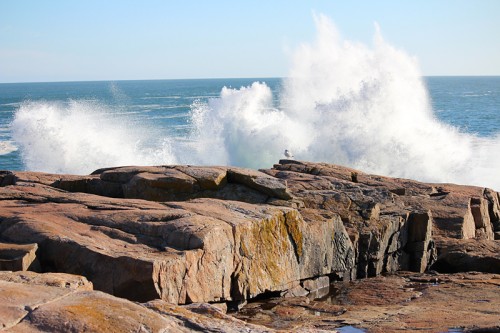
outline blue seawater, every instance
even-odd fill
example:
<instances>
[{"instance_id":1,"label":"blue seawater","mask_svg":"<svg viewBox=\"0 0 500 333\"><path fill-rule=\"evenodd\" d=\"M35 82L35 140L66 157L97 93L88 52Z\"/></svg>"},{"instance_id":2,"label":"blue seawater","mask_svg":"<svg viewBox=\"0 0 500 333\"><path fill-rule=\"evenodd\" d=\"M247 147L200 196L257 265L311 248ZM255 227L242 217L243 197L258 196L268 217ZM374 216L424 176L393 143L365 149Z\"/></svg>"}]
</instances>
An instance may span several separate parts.
<instances>
[{"instance_id":1,"label":"blue seawater","mask_svg":"<svg viewBox=\"0 0 500 333\"><path fill-rule=\"evenodd\" d=\"M436 77L426 77L425 79L432 101L433 109L439 119L443 121L459 128L465 132L473 133L479 136L485 137L497 135L500 131L500 77L496 76L480 77L463 77L459 76L447 77Z\"/></svg>"}]
</instances>

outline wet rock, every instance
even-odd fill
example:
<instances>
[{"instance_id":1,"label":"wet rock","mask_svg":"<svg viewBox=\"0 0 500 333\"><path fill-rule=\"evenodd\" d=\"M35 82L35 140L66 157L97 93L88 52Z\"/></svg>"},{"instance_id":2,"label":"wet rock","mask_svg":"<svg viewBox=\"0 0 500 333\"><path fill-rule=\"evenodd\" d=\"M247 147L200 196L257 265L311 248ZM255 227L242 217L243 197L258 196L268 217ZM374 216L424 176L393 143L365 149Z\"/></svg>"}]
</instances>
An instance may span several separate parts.
<instances>
[{"instance_id":1,"label":"wet rock","mask_svg":"<svg viewBox=\"0 0 500 333\"><path fill-rule=\"evenodd\" d=\"M498 286L500 286L500 275L479 273L431 274L402 273L390 276L370 278L348 282L333 282L330 295L320 301L311 300L306 297L279 299L274 298L269 300L250 303L241 310L236 316L249 322L283 330L305 330L309 329L336 330L342 331L347 325L354 329L370 332L398 332L402 330L424 332L444 332L453 327L460 327L464 331L494 328L500 315L500 299L498 295Z\"/></svg>"}]
</instances>

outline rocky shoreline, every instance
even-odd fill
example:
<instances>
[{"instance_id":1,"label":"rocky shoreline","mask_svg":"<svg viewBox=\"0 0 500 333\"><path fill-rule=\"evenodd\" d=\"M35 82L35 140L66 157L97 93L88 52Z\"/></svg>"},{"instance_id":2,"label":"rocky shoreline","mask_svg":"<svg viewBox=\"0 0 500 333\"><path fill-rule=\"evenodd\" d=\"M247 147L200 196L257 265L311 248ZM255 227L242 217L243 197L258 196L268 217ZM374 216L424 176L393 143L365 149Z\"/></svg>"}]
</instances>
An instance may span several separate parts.
<instances>
[{"instance_id":1,"label":"rocky shoreline","mask_svg":"<svg viewBox=\"0 0 500 333\"><path fill-rule=\"evenodd\" d=\"M0 269L0 330L16 332L43 332L102 331L131 332L203 331L216 332L330 331L351 325L369 332L413 331L426 332L458 331L500 332L500 195L491 189L449 184L433 184L366 174L360 171L329 164L282 160L271 169L257 171L233 167L166 166L150 167L127 167L100 169L87 176L61 175L31 172L0 172Z\"/></svg>"}]
</instances>

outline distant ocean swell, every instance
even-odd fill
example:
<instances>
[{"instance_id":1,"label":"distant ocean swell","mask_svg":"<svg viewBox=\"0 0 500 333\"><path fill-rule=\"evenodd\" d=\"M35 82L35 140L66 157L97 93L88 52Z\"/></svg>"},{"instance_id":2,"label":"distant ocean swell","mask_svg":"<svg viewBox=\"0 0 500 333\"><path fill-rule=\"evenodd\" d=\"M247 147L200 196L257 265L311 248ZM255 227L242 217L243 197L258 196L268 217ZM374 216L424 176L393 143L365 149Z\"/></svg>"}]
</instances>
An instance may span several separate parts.
<instances>
[{"instance_id":1,"label":"distant ocean swell","mask_svg":"<svg viewBox=\"0 0 500 333\"><path fill-rule=\"evenodd\" d=\"M159 129L130 121L126 116L114 114L108 106L86 101L71 101L67 103L27 102L20 106L12 123L13 138L19 146L27 169L54 172L87 173L104 166L139 164L144 165L182 163L220 165L234 165L258 168L269 167L282 157L285 148L291 149L297 159L336 163L379 174L439 182L451 182L481 185L500 189L500 134L484 138L472 135L438 121L435 116L416 60L385 42L377 28L372 47L343 39L327 17L316 16L317 36L313 43L300 45L295 53L288 78L284 80L278 103L267 84L258 82L239 89L223 88L218 98L209 98L208 102L194 101L191 107L189 133L183 140L166 135Z\"/></svg>"}]
</instances>

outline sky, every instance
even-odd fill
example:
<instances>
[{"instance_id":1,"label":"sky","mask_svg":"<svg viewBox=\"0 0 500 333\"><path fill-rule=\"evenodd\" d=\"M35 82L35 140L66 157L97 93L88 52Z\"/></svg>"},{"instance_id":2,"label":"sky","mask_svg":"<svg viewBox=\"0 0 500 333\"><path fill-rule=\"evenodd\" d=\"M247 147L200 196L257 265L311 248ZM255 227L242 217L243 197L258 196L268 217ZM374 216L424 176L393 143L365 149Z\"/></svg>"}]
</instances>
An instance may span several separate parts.
<instances>
[{"instance_id":1,"label":"sky","mask_svg":"<svg viewBox=\"0 0 500 333\"><path fill-rule=\"evenodd\" d=\"M500 0L431 0L409 1L394 0L364 1L357 0L343 1L256 0L252 1L184 0L105 0L50 0L0 0L0 82L30 82L108 80L258 77L285 77L287 73L292 52L299 44L314 41L315 31L313 14L323 14L331 18L344 38L370 45L375 32L375 22L379 24L385 40L418 59L423 75L500 75Z\"/></svg>"}]
</instances>

